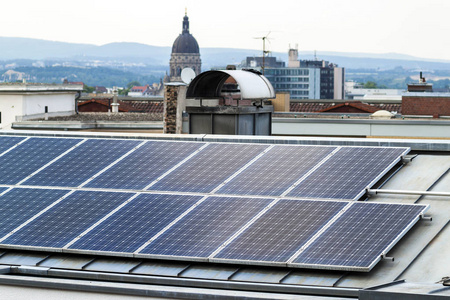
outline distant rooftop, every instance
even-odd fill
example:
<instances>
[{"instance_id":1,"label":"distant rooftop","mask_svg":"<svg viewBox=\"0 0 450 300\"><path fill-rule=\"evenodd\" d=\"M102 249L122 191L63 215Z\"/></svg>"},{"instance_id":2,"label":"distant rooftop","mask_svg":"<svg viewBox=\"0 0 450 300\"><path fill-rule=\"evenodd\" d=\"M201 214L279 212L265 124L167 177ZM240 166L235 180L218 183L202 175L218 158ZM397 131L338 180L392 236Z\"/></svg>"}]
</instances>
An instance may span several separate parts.
<instances>
[{"instance_id":1,"label":"distant rooftop","mask_svg":"<svg viewBox=\"0 0 450 300\"><path fill-rule=\"evenodd\" d=\"M83 85L79 84L57 84L39 83L35 83L21 82L19 83L0 83L0 92L31 92L54 91L83 91Z\"/></svg>"}]
</instances>

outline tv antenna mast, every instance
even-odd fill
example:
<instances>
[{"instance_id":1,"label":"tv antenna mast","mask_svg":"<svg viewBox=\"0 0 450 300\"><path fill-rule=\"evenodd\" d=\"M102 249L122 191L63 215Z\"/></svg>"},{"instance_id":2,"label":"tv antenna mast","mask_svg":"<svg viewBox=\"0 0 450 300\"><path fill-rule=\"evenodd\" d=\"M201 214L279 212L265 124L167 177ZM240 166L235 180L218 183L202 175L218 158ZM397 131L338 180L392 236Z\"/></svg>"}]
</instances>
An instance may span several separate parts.
<instances>
[{"instance_id":1,"label":"tv antenna mast","mask_svg":"<svg viewBox=\"0 0 450 300\"><path fill-rule=\"evenodd\" d=\"M263 47L262 64L261 68L262 70L262 74L264 75L265 64L265 60L266 54L270 53L270 51L267 51L266 48L266 40L270 42L268 37L271 32L269 31L265 36L259 37L255 37L255 39L262 39L263 43Z\"/></svg>"}]
</instances>

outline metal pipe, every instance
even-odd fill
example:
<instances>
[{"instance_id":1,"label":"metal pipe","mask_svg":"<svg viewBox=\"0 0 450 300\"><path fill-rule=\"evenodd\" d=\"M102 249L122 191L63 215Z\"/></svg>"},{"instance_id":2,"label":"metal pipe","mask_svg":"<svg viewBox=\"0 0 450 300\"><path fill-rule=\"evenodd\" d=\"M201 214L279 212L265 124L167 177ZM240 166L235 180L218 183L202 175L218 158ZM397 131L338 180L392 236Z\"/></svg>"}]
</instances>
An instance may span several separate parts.
<instances>
[{"instance_id":1,"label":"metal pipe","mask_svg":"<svg viewBox=\"0 0 450 300\"><path fill-rule=\"evenodd\" d=\"M82 94L82 91L78 91L77 94L77 96L75 98L75 110L76 114L79 114L78 105L78 101L80 98Z\"/></svg>"},{"instance_id":2,"label":"metal pipe","mask_svg":"<svg viewBox=\"0 0 450 300\"><path fill-rule=\"evenodd\" d=\"M370 194L396 194L415 195L436 196L441 196L450 197L450 192L441 192L423 191L403 190L398 190L378 189L367 189L367 193Z\"/></svg>"},{"instance_id":3,"label":"metal pipe","mask_svg":"<svg viewBox=\"0 0 450 300\"><path fill-rule=\"evenodd\" d=\"M394 257L389 257L384 254L381 255L383 256L381 256L383 260L388 260L393 262L395 259Z\"/></svg>"}]
</instances>

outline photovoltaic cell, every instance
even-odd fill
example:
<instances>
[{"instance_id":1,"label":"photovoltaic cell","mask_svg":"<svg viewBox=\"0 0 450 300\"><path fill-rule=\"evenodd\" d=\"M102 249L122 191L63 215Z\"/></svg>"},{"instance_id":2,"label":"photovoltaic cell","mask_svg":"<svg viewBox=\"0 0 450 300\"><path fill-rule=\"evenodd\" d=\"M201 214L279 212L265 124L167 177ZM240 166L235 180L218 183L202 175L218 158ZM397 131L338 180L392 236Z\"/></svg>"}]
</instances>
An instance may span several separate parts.
<instances>
[{"instance_id":1,"label":"photovoltaic cell","mask_svg":"<svg viewBox=\"0 0 450 300\"><path fill-rule=\"evenodd\" d=\"M277 145L263 154L268 145L212 143L152 186L152 190L172 191L172 194L141 194L95 227L91 227L135 194L122 192L78 191L62 199L70 190L33 189L0 187L0 221L0 238L6 238L0 244L62 248L89 228L93 228L69 247L77 250L133 253L203 197L199 195L177 195L176 192L209 193L234 174L238 174L219 190L220 194L279 196L305 175L304 179L287 195L303 198L340 199L357 199L366 188L374 183L407 152L407 148L343 147L321 165L317 165L337 147ZM275 264L293 259L292 266L367 271L391 248L418 219L427 206L351 202L351 206L343 213L342 209L350 202L282 199L268 210L264 210L273 199L219 196L211 195L143 249L140 254L206 258L219 251L214 259L241 263L262 262ZM206 143L149 141L87 184L88 188L143 189ZM111 140L89 139L23 183L29 185L72 187L80 185L142 142L135 140ZM11 185L16 184L78 143L82 139L52 138L32 138L17 146L23 137L0 137L0 175L0 184ZM261 154L262 155L245 169L241 168ZM253 217L263 212L262 216L249 224ZM229 239L244 229L233 241ZM230 244L220 248L228 240ZM4 152L16 145L10 152Z\"/></svg>"},{"instance_id":2,"label":"photovoltaic cell","mask_svg":"<svg viewBox=\"0 0 450 300\"><path fill-rule=\"evenodd\" d=\"M337 147L303 146L276 146L251 165L235 178L220 189L217 193L222 194L255 195L264 195L279 196L324 158L333 151Z\"/></svg>"},{"instance_id":3,"label":"photovoltaic cell","mask_svg":"<svg viewBox=\"0 0 450 300\"><path fill-rule=\"evenodd\" d=\"M62 247L72 240L115 208L131 197L133 194L129 193L78 191L63 200L12 235L3 241L2 244L25 245L43 247Z\"/></svg>"},{"instance_id":4,"label":"photovoltaic cell","mask_svg":"<svg viewBox=\"0 0 450 300\"><path fill-rule=\"evenodd\" d=\"M13 150L0 157L0 184L16 184L55 158L82 140L78 139L69 139L47 138L32 138L18 146Z\"/></svg>"},{"instance_id":5,"label":"photovoltaic cell","mask_svg":"<svg viewBox=\"0 0 450 300\"><path fill-rule=\"evenodd\" d=\"M193 192L209 192L211 191L268 147L267 145L249 144L211 144L191 159L150 188L153 190L170 191Z\"/></svg>"},{"instance_id":6,"label":"photovoltaic cell","mask_svg":"<svg viewBox=\"0 0 450 300\"><path fill-rule=\"evenodd\" d=\"M142 194L137 197L102 223L96 227L72 245L70 249L78 249L104 251L125 252L134 252L145 243L203 197L197 196L187 196L160 194Z\"/></svg>"},{"instance_id":7,"label":"photovoltaic cell","mask_svg":"<svg viewBox=\"0 0 450 300\"><path fill-rule=\"evenodd\" d=\"M159 141L149 141L124 159L86 185L86 187L101 188L132 189L143 189L152 182L171 168L204 145L204 143L170 142Z\"/></svg>"},{"instance_id":8,"label":"photovoltaic cell","mask_svg":"<svg viewBox=\"0 0 450 300\"><path fill-rule=\"evenodd\" d=\"M140 253L164 255L182 256L207 257L256 215L272 201L268 199L230 198L210 197L203 202L191 212L145 248Z\"/></svg>"},{"instance_id":9,"label":"photovoltaic cell","mask_svg":"<svg viewBox=\"0 0 450 300\"><path fill-rule=\"evenodd\" d=\"M279 262L285 262L293 255L315 234L347 204L347 202L328 201L288 200L281 200L276 204L219 253L214 258L220 258L236 260L245 260Z\"/></svg>"},{"instance_id":10,"label":"photovoltaic cell","mask_svg":"<svg viewBox=\"0 0 450 300\"><path fill-rule=\"evenodd\" d=\"M298 264L339 266L368 268L379 260L381 255L389 248L396 239L400 238L403 231L418 220L419 216L427 207L422 205L381 204L380 203L355 202L348 210L313 243L292 262Z\"/></svg>"},{"instance_id":11,"label":"photovoltaic cell","mask_svg":"<svg viewBox=\"0 0 450 300\"><path fill-rule=\"evenodd\" d=\"M57 186L74 187L78 186L125 154L142 142L134 140L112 140L90 139L85 142L23 183L23 185L50 186Z\"/></svg>"},{"instance_id":12,"label":"photovoltaic cell","mask_svg":"<svg viewBox=\"0 0 450 300\"><path fill-rule=\"evenodd\" d=\"M287 195L291 196L305 198L320 198L343 199L356 200L364 191L384 171L387 171L389 166L400 159L401 155L406 152L407 148L382 148L354 147L344 147L335 154L324 164L310 175Z\"/></svg>"},{"instance_id":13,"label":"photovoltaic cell","mask_svg":"<svg viewBox=\"0 0 450 300\"><path fill-rule=\"evenodd\" d=\"M11 137L1 136L0 139L0 154L14 146L18 143L25 139L25 137Z\"/></svg>"},{"instance_id":14,"label":"photovoltaic cell","mask_svg":"<svg viewBox=\"0 0 450 300\"><path fill-rule=\"evenodd\" d=\"M45 208L69 192L65 190L29 189L20 188L16 188L9 191L0 197L0 239ZM3 192L3 188L0 192Z\"/></svg>"}]
</instances>

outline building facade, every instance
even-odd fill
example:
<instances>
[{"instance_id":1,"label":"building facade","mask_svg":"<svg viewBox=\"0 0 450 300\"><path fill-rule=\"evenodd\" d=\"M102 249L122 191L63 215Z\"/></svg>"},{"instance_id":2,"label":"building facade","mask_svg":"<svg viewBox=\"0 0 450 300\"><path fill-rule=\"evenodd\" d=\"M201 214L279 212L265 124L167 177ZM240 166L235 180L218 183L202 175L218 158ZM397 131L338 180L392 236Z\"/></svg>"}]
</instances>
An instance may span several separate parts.
<instances>
[{"instance_id":1,"label":"building facade","mask_svg":"<svg viewBox=\"0 0 450 300\"><path fill-rule=\"evenodd\" d=\"M83 89L83 85L67 84L60 85L52 84L28 83L9 83L5 84L0 84L0 129L10 129L13 122L23 121L36 118L73 115L76 111L76 97L78 97Z\"/></svg>"},{"instance_id":2,"label":"building facade","mask_svg":"<svg viewBox=\"0 0 450 300\"><path fill-rule=\"evenodd\" d=\"M189 31L189 19L186 13L183 19L182 32L176 39L173 44L170 62L170 82L177 82L181 81L181 71L185 68L189 68L193 69L196 75L201 74L201 60L200 55L199 46L196 40L193 36Z\"/></svg>"},{"instance_id":3,"label":"building facade","mask_svg":"<svg viewBox=\"0 0 450 300\"><path fill-rule=\"evenodd\" d=\"M294 100L299 99L344 99L344 92L345 72L344 68L339 67L335 64L322 60L298 60L298 49L290 49L288 67L266 67L265 71L265 75L269 80L277 92L290 92L290 98Z\"/></svg>"}]
</instances>

